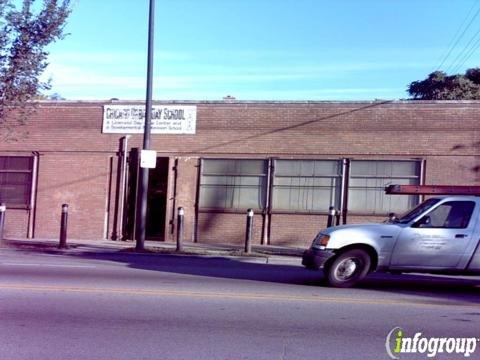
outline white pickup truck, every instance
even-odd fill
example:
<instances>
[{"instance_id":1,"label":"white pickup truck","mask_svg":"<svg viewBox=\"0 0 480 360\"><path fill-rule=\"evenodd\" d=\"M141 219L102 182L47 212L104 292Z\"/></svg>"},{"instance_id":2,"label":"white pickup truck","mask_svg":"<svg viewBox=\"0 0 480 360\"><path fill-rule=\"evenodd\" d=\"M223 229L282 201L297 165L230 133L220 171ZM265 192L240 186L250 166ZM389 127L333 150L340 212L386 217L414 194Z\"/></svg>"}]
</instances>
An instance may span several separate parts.
<instances>
[{"instance_id":1,"label":"white pickup truck","mask_svg":"<svg viewBox=\"0 0 480 360\"><path fill-rule=\"evenodd\" d=\"M368 273L376 271L399 272L415 272L470 275L480 274L480 196L449 196L430 198L402 216L391 218L383 223L337 226L328 228L319 232L309 249L304 252L302 264L309 269L323 269L326 279L331 286L340 287L350 287L364 278Z\"/></svg>"}]
</instances>

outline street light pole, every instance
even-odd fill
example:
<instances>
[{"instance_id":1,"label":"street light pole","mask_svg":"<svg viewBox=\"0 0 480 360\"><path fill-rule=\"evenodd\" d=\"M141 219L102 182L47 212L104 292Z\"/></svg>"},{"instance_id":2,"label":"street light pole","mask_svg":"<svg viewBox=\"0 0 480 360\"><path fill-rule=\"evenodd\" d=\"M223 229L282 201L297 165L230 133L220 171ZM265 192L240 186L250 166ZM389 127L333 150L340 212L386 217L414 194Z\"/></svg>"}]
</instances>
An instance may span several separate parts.
<instances>
[{"instance_id":1,"label":"street light pole","mask_svg":"<svg viewBox=\"0 0 480 360\"><path fill-rule=\"evenodd\" d=\"M147 74L146 104L145 109L145 118L143 144L143 150L150 150L150 144L151 123L152 107L152 94L153 72L154 33L154 24L155 0L149 0L149 14L148 37L148 51ZM149 169L146 167L141 167L140 172L139 186L138 190L137 217L136 246L136 250L144 250L144 246L146 229L147 201L148 189Z\"/></svg>"}]
</instances>

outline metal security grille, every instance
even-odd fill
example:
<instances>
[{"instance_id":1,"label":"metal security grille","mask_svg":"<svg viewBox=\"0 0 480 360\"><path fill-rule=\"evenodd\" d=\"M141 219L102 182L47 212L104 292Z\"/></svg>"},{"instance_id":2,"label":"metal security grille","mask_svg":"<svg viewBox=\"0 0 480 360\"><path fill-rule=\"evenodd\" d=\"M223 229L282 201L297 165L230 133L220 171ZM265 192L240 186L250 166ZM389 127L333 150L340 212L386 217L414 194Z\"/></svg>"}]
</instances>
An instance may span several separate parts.
<instances>
[{"instance_id":1,"label":"metal security grille","mask_svg":"<svg viewBox=\"0 0 480 360\"><path fill-rule=\"evenodd\" d=\"M32 185L33 163L33 157L27 156L0 156L0 202L5 203L9 207L28 208L30 203Z\"/></svg>"},{"instance_id":2,"label":"metal security grille","mask_svg":"<svg viewBox=\"0 0 480 360\"><path fill-rule=\"evenodd\" d=\"M267 177L267 161L263 160L235 159L202 159L202 171L200 185L200 208L237 210L250 208L255 209L263 209L265 205Z\"/></svg>"},{"instance_id":3,"label":"metal security grille","mask_svg":"<svg viewBox=\"0 0 480 360\"><path fill-rule=\"evenodd\" d=\"M349 211L356 213L370 215L383 215L393 212L397 213L402 212L414 206L418 203L418 196L414 195L401 197L395 196L390 196L385 194L385 187L391 184L414 185L420 184L420 169L421 163L417 161L383 160L355 160L351 162L348 195Z\"/></svg>"},{"instance_id":4,"label":"metal security grille","mask_svg":"<svg viewBox=\"0 0 480 360\"><path fill-rule=\"evenodd\" d=\"M202 159L199 198L200 209L233 210L245 210L249 208L260 210L266 209L268 213L327 213L330 206L342 211L357 215L386 215L391 212L401 213L418 204L419 197L415 195L398 197L386 195L384 188L391 184L419 185L421 180L421 160L358 160L340 159L336 160L308 159Z\"/></svg>"},{"instance_id":5,"label":"metal security grille","mask_svg":"<svg viewBox=\"0 0 480 360\"><path fill-rule=\"evenodd\" d=\"M341 161L333 160L275 160L275 170L273 182L273 201L272 206L273 210L301 212L324 212L331 206L339 207L340 203L342 173L342 166Z\"/></svg>"}]
</instances>

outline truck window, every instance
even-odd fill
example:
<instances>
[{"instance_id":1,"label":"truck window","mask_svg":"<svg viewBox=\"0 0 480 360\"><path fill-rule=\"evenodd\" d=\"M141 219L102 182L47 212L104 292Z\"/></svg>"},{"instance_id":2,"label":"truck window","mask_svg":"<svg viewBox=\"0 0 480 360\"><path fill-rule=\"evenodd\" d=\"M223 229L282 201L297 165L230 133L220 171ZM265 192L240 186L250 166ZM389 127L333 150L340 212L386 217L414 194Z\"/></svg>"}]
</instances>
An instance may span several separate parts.
<instances>
[{"instance_id":1,"label":"truck window","mask_svg":"<svg viewBox=\"0 0 480 360\"><path fill-rule=\"evenodd\" d=\"M426 215L420 222L419 227L426 228L467 228L476 203L472 201L450 201L442 204Z\"/></svg>"},{"instance_id":2,"label":"truck window","mask_svg":"<svg viewBox=\"0 0 480 360\"><path fill-rule=\"evenodd\" d=\"M432 198L425 201L417 206L406 213L400 216L396 221L397 222L405 224L410 222L436 204L441 200L436 198Z\"/></svg>"}]
</instances>

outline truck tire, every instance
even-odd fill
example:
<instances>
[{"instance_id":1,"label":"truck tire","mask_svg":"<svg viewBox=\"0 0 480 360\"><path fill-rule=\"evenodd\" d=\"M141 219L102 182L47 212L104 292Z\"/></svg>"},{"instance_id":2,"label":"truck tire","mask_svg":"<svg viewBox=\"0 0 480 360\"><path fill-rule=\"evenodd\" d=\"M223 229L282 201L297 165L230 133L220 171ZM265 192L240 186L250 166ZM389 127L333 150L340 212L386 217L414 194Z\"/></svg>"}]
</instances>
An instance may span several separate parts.
<instances>
[{"instance_id":1,"label":"truck tire","mask_svg":"<svg viewBox=\"0 0 480 360\"><path fill-rule=\"evenodd\" d=\"M334 287L344 288L353 286L364 278L369 272L371 261L370 255L364 249L350 249L337 256L324 270L325 276L328 284Z\"/></svg>"}]
</instances>

